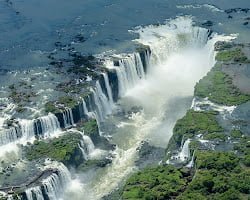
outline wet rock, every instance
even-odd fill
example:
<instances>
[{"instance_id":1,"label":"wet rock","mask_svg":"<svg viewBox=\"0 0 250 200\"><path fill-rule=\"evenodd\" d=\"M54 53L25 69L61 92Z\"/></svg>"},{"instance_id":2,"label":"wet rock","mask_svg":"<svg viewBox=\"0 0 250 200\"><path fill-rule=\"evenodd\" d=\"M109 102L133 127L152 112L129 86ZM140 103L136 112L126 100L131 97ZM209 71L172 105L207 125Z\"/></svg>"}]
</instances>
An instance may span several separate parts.
<instances>
[{"instance_id":1,"label":"wet rock","mask_svg":"<svg viewBox=\"0 0 250 200\"><path fill-rule=\"evenodd\" d=\"M233 43L220 41L218 42L216 42L215 47L214 47L216 51L226 50L229 49L233 47Z\"/></svg>"},{"instance_id":2,"label":"wet rock","mask_svg":"<svg viewBox=\"0 0 250 200\"><path fill-rule=\"evenodd\" d=\"M81 34L77 34L74 39L74 42L81 42L82 43L86 41L87 39Z\"/></svg>"},{"instance_id":3,"label":"wet rock","mask_svg":"<svg viewBox=\"0 0 250 200\"><path fill-rule=\"evenodd\" d=\"M149 142L144 141L139 148L137 148L138 153L139 155L139 159L135 162L136 166L137 166L141 169L151 165L158 165L158 164L164 157L165 153L165 149L163 148L153 146L148 143Z\"/></svg>"},{"instance_id":4,"label":"wet rock","mask_svg":"<svg viewBox=\"0 0 250 200\"><path fill-rule=\"evenodd\" d=\"M233 13L237 13L241 12L248 13L248 12L250 9L248 8L231 8L233 9L228 9L224 11L228 14Z\"/></svg>"},{"instance_id":5,"label":"wet rock","mask_svg":"<svg viewBox=\"0 0 250 200\"><path fill-rule=\"evenodd\" d=\"M206 21L203 23L202 22L202 26L210 27L213 26L213 22L208 20Z\"/></svg>"}]
</instances>

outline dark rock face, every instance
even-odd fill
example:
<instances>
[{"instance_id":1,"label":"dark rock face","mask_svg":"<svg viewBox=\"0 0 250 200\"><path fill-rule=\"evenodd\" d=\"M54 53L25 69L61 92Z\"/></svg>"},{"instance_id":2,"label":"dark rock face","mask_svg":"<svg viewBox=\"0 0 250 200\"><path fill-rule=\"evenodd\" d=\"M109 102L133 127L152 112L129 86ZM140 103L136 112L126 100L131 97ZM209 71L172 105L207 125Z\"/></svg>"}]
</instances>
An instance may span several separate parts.
<instances>
[{"instance_id":1,"label":"dark rock face","mask_svg":"<svg viewBox=\"0 0 250 200\"><path fill-rule=\"evenodd\" d=\"M206 22L202 23L202 26L210 27L213 26L213 22L208 20Z\"/></svg>"},{"instance_id":2,"label":"dark rock face","mask_svg":"<svg viewBox=\"0 0 250 200\"><path fill-rule=\"evenodd\" d=\"M250 9L248 8L231 8L233 9L228 9L224 11L228 14L240 12L248 13Z\"/></svg>"},{"instance_id":3,"label":"dark rock face","mask_svg":"<svg viewBox=\"0 0 250 200\"><path fill-rule=\"evenodd\" d=\"M154 165L158 165L158 164L164 157L165 153L165 149L163 148L152 146L147 142L143 142L140 148L137 149L137 150L139 153L139 159L135 162L136 166L137 166L141 169L145 168L145 167Z\"/></svg>"},{"instance_id":4,"label":"dark rock face","mask_svg":"<svg viewBox=\"0 0 250 200\"><path fill-rule=\"evenodd\" d=\"M141 46L137 48L137 50L140 55L141 60L143 65L144 71L146 74L148 70L148 68L147 70L148 66L148 60L147 60L148 58L151 54L151 50L149 46Z\"/></svg>"},{"instance_id":5,"label":"dark rock face","mask_svg":"<svg viewBox=\"0 0 250 200\"><path fill-rule=\"evenodd\" d=\"M118 78L116 73L115 70L111 70L109 71L108 72L108 76L110 84L112 91L114 103L115 102L118 100L119 90Z\"/></svg>"}]
</instances>

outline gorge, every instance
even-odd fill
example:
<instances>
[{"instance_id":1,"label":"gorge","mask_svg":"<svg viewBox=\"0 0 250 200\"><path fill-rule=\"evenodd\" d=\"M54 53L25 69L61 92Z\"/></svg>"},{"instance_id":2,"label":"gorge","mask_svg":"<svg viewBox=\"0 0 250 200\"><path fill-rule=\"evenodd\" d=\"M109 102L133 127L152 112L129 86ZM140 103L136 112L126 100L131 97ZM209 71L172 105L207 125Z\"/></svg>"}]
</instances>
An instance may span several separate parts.
<instances>
[{"instance_id":1,"label":"gorge","mask_svg":"<svg viewBox=\"0 0 250 200\"><path fill-rule=\"evenodd\" d=\"M131 41L134 46L133 51L115 53L107 52L85 55L80 53L70 45L78 42L66 44L56 43L57 50L46 54L50 62L48 69L39 67L25 70L18 70L6 73L1 93L0 138L0 200L47 200L72 199L76 200L121 199L226 199L234 192L242 199L247 198L250 192L248 185L249 163L248 136L249 130L249 71L250 49L248 43L237 42L237 35L216 33L208 27L196 23L194 17L187 15L182 15L158 24L134 27L129 30L129 34L137 36ZM219 191L214 173L223 178L223 172L226 168L235 185ZM234 182L241 175L243 183ZM79 34L75 40L84 41ZM200 186L198 181L206 179Z\"/></svg>"}]
</instances>

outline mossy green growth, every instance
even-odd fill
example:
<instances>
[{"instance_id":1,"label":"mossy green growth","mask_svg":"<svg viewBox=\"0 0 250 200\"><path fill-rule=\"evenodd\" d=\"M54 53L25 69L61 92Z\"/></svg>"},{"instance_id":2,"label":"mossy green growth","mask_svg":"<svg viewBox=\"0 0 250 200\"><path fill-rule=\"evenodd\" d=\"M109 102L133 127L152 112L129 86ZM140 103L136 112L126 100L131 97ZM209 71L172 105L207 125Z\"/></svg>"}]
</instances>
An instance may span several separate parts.
<instances>
[{"instance_id":1,"label":"mossy green growth","mask_svg":"<svg viewBox=\"0 0 250 200\"><path fill-rule=\"evenodd\" d=\"M82 132L84 132L84 135L86 135L90 137L94 144L96 144L100 142L102 142L102 144L104 144L99 133L99 128L96 120L94 119L90 119L87 121L83 121L79 123L78 124L77 129Z\"/></svg>"},{"instance_id":2,"label":"mossy green growth","mask_svg":"<svg viewBox=\"0 0 250 200\"><path fill-rule=\"evenodd\" d=\"M208 151L197 151L196 154L196 165L198 169L213 169L220 170L231 171L235 169L239 164L239 159L234 153L230 152L226 152Z\"/></svg>"},{"instance_id":3,"label":"mossy green growth","mask_svg":"<svg viewBox=\"0 0 250 200\"><path fill-rule=\"evenodd\" d=\"M59 97L58 102L59 104L63 104L65 106L69 108L72 108L77 105L77 101L72 97L68 96L61 96L63 97Z\"/></svg>"},{"instance_id":4,"label":"mossy green growth","mask_svg":"<svg viewBox=\"0 0 250 200\"><path fill-rule=\"evenodd\" d=\"M82 127L81 128L83 131L84 129L84 134L90 136L93 134L99 134L99 131L97 121L94 119L92 119L84 123Z\"/></svg>"},{"instance_id":5,"label":"mossy green growth","mask_svg":"<svg viewBox=\"0 0 250 200\"><path fill-rule=\"evenodd\" d=\"M248 58L245 55L240 48L235 48L237 49L230 50L226 50L218 52L216 56L216 60L219 61L226 62L231 61L243 63L248 62Z\"/></svg>"},{"instance_id":6,"label":"mossy green growth","mask_svg":"<svg viewBox=\"0 0 250 200\"><path fill-rule=\"evenodd\" d=\"M191 182L188 185L186 189L177 199L182 200L192 199L217 200L228 200L243 199L250 194L250 171L241 167L239 163L239 159L234 153L230 152L201 151L197 151L196 158L196 167L197 167L195 175Z\"/></svg>"},{"instance_id":7,"label":"mossy green growth","mask_svg":"<svg viewBox=\"0 0 250 200\"><path fill-rule=\"evenodd\" d=\"M220 132L219 133L217 132L215 133L209 133L205 135L204 135L203 139L208 140L217 140L215 139L225 141L227 137L224 133Z\"/></svg>"},{"instance_id":8,"label":"mossy green growth","mask_svg":"<svg viewBox=\"0 0 250 200\"><path fill-rule=\"evenodd\" d=\"M235 139L237 139L241 138L243 134L240 130L234 129L231 131L231 137Z\"/></svg>"},{"instance_id":9,"label":"mossy green growth","mask_svg":"<svg viewBox=\"0 0 250 200\"><path fill-rule=\"evenodd\" d=\"M45 112L48 113L59 113L60 111L60 109L56 107L55 102L47 102L45 105Z\"/></svg>"},{"instance_id":10,"label":"mossy green growth","mask_svg":"<svg viewBox=\"0 0 250 200\"><path fill-rule=\"evenodd\" d=\"M173 135L169 143L169 147L173 148L174 146L172 145L177 145L177 147L181 145L181 143L183 136L186 138L192 138L196 135L201 134L204 136L209 136L207 137L213 136L212 134L220 135L220 138L223 131L223 128L217 123L216 118L217 112L211 111L200 111L188 110L185 116L177 121L173 130Z\"/></svg>"},{"instance_id":11,"label":"mossy green growth","mask_svg":"<svg viewBox=\"0 0 250 200\"><path fill-rule=\"evenodd\" d=\"M241 161L245 166L250 167L250 137L248 136L243 136L245 137L241 137L239 142L234 145L234 150L236 150L239 155L241 159Z\"/></svg>"},{"instance_id":12,"label":"mossy green growth","mask_svg":"<svg viewBox=\"0 0 250 200\"><path fill-rule=\"evenodd\" d=\"M81 152L79 148L80 140L81 142L82 138L81 134L75 133L68 133L68 134L52 139L48 141L40 141L36 140L33 145L32 145L25 147L25 154L28 160L34 160L42 158L49 158L62 162L67 165L76 165L80 164L82 160L82 156Z\"/></svg>"},{"instance_id":13,"label":"mossy green growth","mask_svg":"<svg viewBox=\"0 0 250 200\"><path fill-rule=\"evenodd\" d=\"M159 166L152 168L147 168L142 171L135 174L130 177L127 181L124 187L122 194L122 199L133 200L146 199L144 200L170 199L178 194L185 187L186 181L183 177L181 171L172 166Z\"/></svg>"},{"instance_id":14,"label":"mossy green growth","mask_svg":"<svg viewBox=\"0 0 250 200\"><path fill-rule=\"evenodd\" d=\"M194 94L195 96L204 98L208 97L208 99L216 103L230 106L234 105L238 105L246 102L250 99L250 95L244 94L236 87L233 85L232 78L226 74L222 72L216 67L215 67L203 78L196 84Z\"/></svg>"}]
</instances>

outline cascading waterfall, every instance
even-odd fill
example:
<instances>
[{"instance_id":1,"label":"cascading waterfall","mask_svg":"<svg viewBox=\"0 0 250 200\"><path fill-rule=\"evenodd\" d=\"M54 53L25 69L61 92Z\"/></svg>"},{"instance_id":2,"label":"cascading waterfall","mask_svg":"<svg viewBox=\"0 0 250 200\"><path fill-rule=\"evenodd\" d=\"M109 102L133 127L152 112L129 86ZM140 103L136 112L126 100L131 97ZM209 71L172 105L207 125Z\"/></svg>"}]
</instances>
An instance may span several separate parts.
<instances>
[{"instance_id":1,"label":"cascading waterfall","mask_svg":"<svg viewBox=\"0 0 250 200\"><path fill-rule=\"evenodd\" d=\"M94 114L98 122L102 122L106 116L112 113L112 99L110 102L111 96L110 98L106 97L106 96L101 87L99 81L96 81L96 85L95 89L92 88L90 89L93 94L93 98L95 106L95 111L93 111L97 114ZM92 114L91 114L92 116L94 115ZM89 111L88 113L90 113Z\"/></svg>"},{"instance_id":2,"label":"cascading waterfall","mask_svg":"<svg viewBox=\"0 0 250 200\"><path fill-rule=\"evenodd\" d=\"M140 79L145 78L145 74L142 61L139 53L136 53L134 54L135 58L135 65L137 72L138 75Z\"/></svg>"},{"instance_id":3,"label":"cascading waterfall","mask_svg":"<svg viewBox=\"0 0 250 200\"><path fill-rule=\"evenodd\" d=\"M104 117L104 112L102 106L101 107L101 102L97 95L95 90L91 88L92 89L90 89L93 94L94 102L96 107L95 109L95 113L97 114L95 114L97 118L97 121L101 122L102 120L103 122L105 115Z\"/></svg>"},{"instance_id":4,"label":"cascading waterfall","mask_svg":"<svg viewBox=\"0 0 250 200\"><path fill-rule=\"evenodd\" d=\"M119 97L123 97L126 93L126 98L121 102L121 106L142 106L146 117L142 116L144 122L143 126L136 121L131 121L127 127L119 127L115 136L119 151L116 156L111 165L107 167L100 176L100 173L94 183L90 183L90 187L93 188L94 199L100 199L114 189L119 183L124 178L133 170L137 153L136 150L142 141L149 138L155 141L156 130L160 127L165 129L160 133L162 138L171 138L172 131L162 124L160 124L166 121L173 127L176 119L171 120L171 115L166 116L166 112L174 99L186 99L192 95L196 82L206 74L214 64L214 45L216 41L223 39L204 28L194 27L191 17L181 17L170 21L166 24L161 26L150 26L142 28L138 28L135 32L139 33L139 39L135 40L139 43L150 47L150 54L145 55L144 62L148 62L147 78L141 80L137 66L139 62L134 62L135 56L114 55L114 63L111 59L105 63L107 67L116 71L118 80ZM188 146L191 140L187 139L183 144L179 154L175 159L186 161L190 158L190 154ZM169 141L164 140L159 142L160 145L165 144ZM176 108L177 113L187 108ZM141 84L135 84L139 79ZM130 134L124 134L127 132L133 132ZM86 195L90 192L86 190ZM148 126L147 130L143 129Z\"/></svg>"},{"instance_id":5,"label":"cascading waterfall","mask_svg":"<svg viewBox=\"0 0 250 200\"><path fill-rule=\"evenodd\" d=\"M192 168L194 165L194 160L195 152L194 150L192 157L190 161L186 166L188 168Z\"/></svg>"},{"instance_id":6,"label":"cascading waterfall","mask_svg":"<svg viewBox=\"0 0 250 200\"><path fill-rule=\"evenodd\" d=\"M95 149L95 147L90 137L86 135L82 134L83 139L84 143L86 146L86 147L88 154L91 154Z\"/></svg>"},{"instance_id":7,"label":"cascading waterfall","mask_svg":"<svg viewBox=\"0 0 250 200\"><path fill-rule=\"evenodd\" d=\"M184 47L192 46L192 47L196 48L205 47L210 35L212 38L212 33L207 29L199 27L192 26L193 22L191 18L184 17L180 17L173 20L167 21L165 25L159 27L151 25L143 28L139 27L132 32L138 33L140 37L137 39L135 41L144 45L150 46L151 52L151 56L149 60L150 66L152 66L160 64L168 58L172 53L177 52Z\"/></svg>"},{"instance_id":8,"label":"cascading waterfall","mask_svg":"<svg viewBox=\"0 0 250 200\"><path fill-rule=\"evenodd\" d=\"M200 51L200 47L208 46L209 52L206 48L206 55L213 51L213 45L215 40L209 43L208 38L211 33L206 29L193 27L191 19L178 18L163 26L150 26L136 31L141 36L137 41L142 44L150 46L151 54L145 52L145 61L152 72L156 67L158 70L151 74L150 80L132 94L133 98L138 97L139 100L153 102L155 106L159 103L159 107L164 109L165 104L169 96L178 96L178 91L182 95L183 90L187 91L183 96L192 95L192 90L196 81L204 75L211 66L209 62L200 73L193 75L192 80L189 76L181 77L184 79L178 80L177 74L186 74L190 73L189 65L186 72L181 69L175 68L184 65L184 61L178 63L176 58L169 61L176 61L172 63L168 61L171 55L188 46L196 48ZM116 187L121 179L128 175L133 167L138 145L149 135L155 130L154 128L161 122L162 118L159 114L157 109L152 108L155 110L152 119L147 119L142 116L143 124L135 124L135 134L130 138L131 142L125 145L129 149L124 150L120 148L115 162L105 172L101 180L107 180L95 185L93 193L99 198L106 194ZM138 81L145 77L145 71L143 67L143 63L139 53L135 53L124 56L119 56L117 62L112 62L109 67L114 68L117 74L119 91L119 97L123 96L138 83ZM29 188L25 193L33 200L40 200L40 194L43 193L43 199L55 200L59 198L66 184L71 179L68 171L62 167L58 166L58 173L54 173L46 179L42 181L42 187ZM106 97L98 80L95 87L91 89L93 96L93 103L88 110L85 100L82 101L84 113L88 116L94 116L98 122L103 121L107 115L111 114L113 101L112 92L109 83L108 76L103 74L107 95ZM83 134L83 140L79 146L82 151L85 158L88 159L90 154L95 150L94 144L89 137ZM54 121L54 116L49 119L44 119L40 120L43 132L47 135L52 131L57 130L58 123ZM20 124L22 135L26 138L34 136L34 124L25 120ZM71 127L74 123L72 109L66 108L63 114L64 125L66 128ZM189 139L184 142L179 156L181 160L186 160L190 157L189 146L190 140ZM172 88L168 89L178 84L180 83L181 87ZM196 72L198 68L196 64L194 68L190 68ZM180 59L189 58L187 54ZM151 91L157 89L157 95ZM170 71L164 69L165 64ZM112 179L112 184L106 184ZM176 93L168 95L171 91ZM44 192L47 194L45 199ZM147 84L152 85L149 88ZM164 102L159 100L163 98ZM205 61L211 60L206 58ZM175 73L179 70L182 72ZM195 63L191 63L191 67ZM170 82L166 82L169 78Z\"/></svg>"},{"instance_id":9,"label":"cascading waterfall","mask_svg":"<svg viewBox=\"0 0 250 200\"><path fill-rule=\"evenodd\" d=\"M9 143L18 141L25 142L33 138L36 134L40 137L48 137L53 136L56 132L60 131L60 125L57 118L54 114L50 113L46 116L40 117L38 119L34 120L28 120L22 119L18 120L19 124L14 126L9 129L4 129L0 135L0 144L1 146Z\"/></svg>"},{"instance_id":10,"label":"cascading waterfall","mask_svg":"<svg viewBox=\"0 0 250 200\"><path fill-rule=\"evenodd\" d=\"M57 164L56 166L57 170L58 171L54 172L49 176L45 179L41 181L41 186L32 187L25 190L26 196L28 200L59 200L62 195L66 186L71 180L71 176L67 168L62 164Z\"/></svg>"},{"instance_id":11,"label":"cascading waterfall","mask_svg":"<svg viewBox=\"0 0 250 200\"><path fill-rule=\"evenodd\" d=\"M21 137L21 133L20 128L19 126L14 126L16 127L12 127L9 129L2 130L0 133L0 146L10 143L17 140Z\"/></svg>"},{"instance_id":12,"label":"cascading waterfall","mask_svg":"<svg viewBox=\"0 0 250 200\"><path fill-rule=\"evenodd\" d=\"M190 155L189 147L190 141L190 139L187 139L184 143L181 149L181 151L179 155L179 159L182 161L185 161L189 159Z\"/></svg>"},{"instance_id":13,"label":"cascading waterfall","mask_svg":"<svg viewBox=\"0 0 250 200\"><path fill-rule=\"evenodd\" d=\"M105 83L105 87L106 87L109 100L110 106L111 107L113 107L114 102L113 99L112 89L111 89L108 76L106 73L101 74L103 75Z\"/></svg>"},{"instance_id":14,"label":"cascading waterfall","mask_svg":"<svg viewBox=\"0 0 250 200\"><path fill-rule=\"evenodd\" d=\"M114 61L113 63L109 60L106 61L106 67L111 69L115 69L118 78L119 96L120 97L124 96L128 90L129 89L133 87L137 84L139 80L145 78L145 73L143 65L142 60L139 53L133 53L135 54L130 54L125 56L123 55L117 55L114 57L118 60L115 65ZM145 60L147 66L148 63L148 59L149 53L146 53L145 57L146 61Z\"/></svg>"},{"instance_id":15,"label":"cascading waterfall","mask_svg":"<svg viewBox=\"0 0 250 200\"><path fill-rule=\"evenodd\" d=\"M103 115L104 116L111 114L112 110L111 106L109 102L109 100L106 96L101 87L99 81L96 81L96 89L97 99L98 97L99 101L101 104L100 106L102 111L104 112Z\"/></svg>"},{"instance_id":16,"label":"cascading waterfall","mask_svg":"<svg viewBox=\"0 0 250 200\"><path fill-rule=\"evenodd\" d=\"M71 108L65 108L65 112L64 110L62 114L63 114L64 125L66 129L67 128L68 128L74 125L74 122L72 110Z\"/></svg>"},{"instance_id":17,"label":"cascading waterfall","mask_svg":"<svg viewBox=\"0 0 250 200\"><path fill-rule=\"evenodd\" d=\"M30 188L25 191L27 200L34 200L32 199L40 200L44 200L44 199L41 188L38 186L36 187L34 187ZM34 197L36 198L33 198Z\"/></svg>"},{"instance_id":18,"label":"cascading waterfall","mask_svg":"<svg viewBox=\"0 0 250 200\"><path fill-rule=\"evenodd\" d=\"M32 120L25 120L23 119L19 121L20 123L21 130L22 136L22 140L26 140L25 141L31 138L35 135L34 132L35 134L35 130L34 121Z\"/></svg>"},{"instance_id":19,"label":"cascading waterfall","mask_svg":"<svg viewBox=\"0 0 250 200\"><path fill-rule=\"evenodd\" d=\"M59 122L57 118L54 114L50 113L46 116L45 116L38 118L38 122L39 120L41 124L41 126L43 137L47 137L51 136L51 134L55 133L55 132L60 130L60 126Z\"/></svg>"},{"instance_id":20,"label":"cascading waterfall","mask_svg":"<svg viewBox=\"0 0 250 200\"><path fill-rule=\"evenodd\" d=\"M82 153L84 160L88 160L89 157L84 148L84 143L82 140L79 145L78 143L78 146Z\"/></svg>"}]
</instances>

